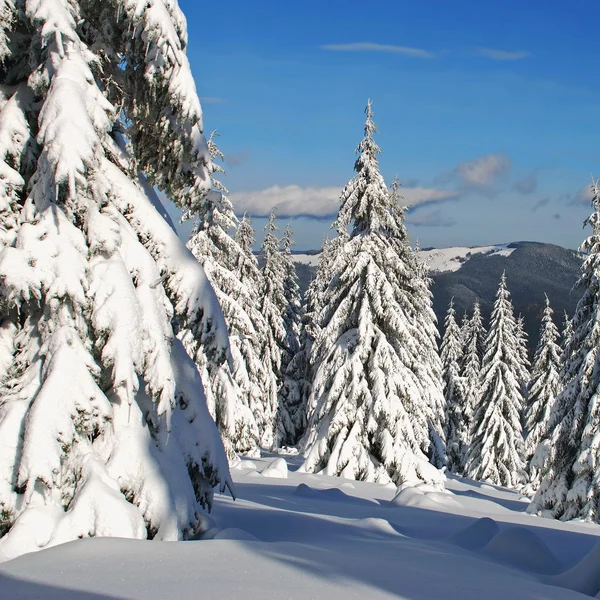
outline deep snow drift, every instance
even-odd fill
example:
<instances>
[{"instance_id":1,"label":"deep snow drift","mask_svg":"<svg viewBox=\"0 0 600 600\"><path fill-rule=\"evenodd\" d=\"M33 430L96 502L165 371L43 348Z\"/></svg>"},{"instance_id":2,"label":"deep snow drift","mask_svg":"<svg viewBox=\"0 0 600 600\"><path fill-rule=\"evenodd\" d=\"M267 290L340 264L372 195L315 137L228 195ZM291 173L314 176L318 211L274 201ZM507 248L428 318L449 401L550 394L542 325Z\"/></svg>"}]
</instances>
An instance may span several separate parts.
<instances>
[{"instance_id":1,"label":"deep snow drift","mask_svg":"<svg viewBox=\"0 0 600 600\"><path fill-rule=\"evenodd\" d=\"M594 596L600 589L600 527L583 523L563 523L526 515L527 500L500 487L453 478L447 480L445 493L426 485L397 487L294 472L302 460L297 455L283 455L242 461L231 468L239 499L217 496L213 513L207 521L203 540L191 542L164 542L111 539L86 539L24 556L0 565L0 597L15 600L41 598L54 600L159 599L237 598L247 600L324 598L331 600L351 598L462 599L573 599Z\"/></svg>"}]
</instances>

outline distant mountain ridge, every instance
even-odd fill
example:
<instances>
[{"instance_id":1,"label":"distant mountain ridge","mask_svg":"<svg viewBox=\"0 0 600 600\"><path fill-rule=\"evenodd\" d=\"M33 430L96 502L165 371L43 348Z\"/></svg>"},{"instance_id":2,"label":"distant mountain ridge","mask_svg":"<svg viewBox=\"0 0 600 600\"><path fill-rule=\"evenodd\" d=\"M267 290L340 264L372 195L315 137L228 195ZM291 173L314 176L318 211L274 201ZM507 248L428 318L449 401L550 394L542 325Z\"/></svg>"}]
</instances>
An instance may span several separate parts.
<instances>
[{"instance_id":1,"label":"distant mountain ridge","mask_svg":"<svg viewBox=\"0 0 600 600\"><path fill-rule=\"evenodd\" d=\"M551 305L555 312L555 322L562 331L565 310L571 316L582 293L572 289L578 280L582 258L577 252L552 244L522 241L512 243L478 247L429 248L420 252L421 257L428 265L433 283L432 290L434 301L433 306L441 329L449 301L453 297L457 314L460 319L465 311L471 312L474 303L478 298L487 325L501 275L505 271L516 314L522 314L525 319L525 326L529 339L530 354L534 350L538 340L540 322L545 300L544 294L548 295ZM302 291L306 289L316 270L319 252L293 253Z\"/></svg>"}]
</instances>

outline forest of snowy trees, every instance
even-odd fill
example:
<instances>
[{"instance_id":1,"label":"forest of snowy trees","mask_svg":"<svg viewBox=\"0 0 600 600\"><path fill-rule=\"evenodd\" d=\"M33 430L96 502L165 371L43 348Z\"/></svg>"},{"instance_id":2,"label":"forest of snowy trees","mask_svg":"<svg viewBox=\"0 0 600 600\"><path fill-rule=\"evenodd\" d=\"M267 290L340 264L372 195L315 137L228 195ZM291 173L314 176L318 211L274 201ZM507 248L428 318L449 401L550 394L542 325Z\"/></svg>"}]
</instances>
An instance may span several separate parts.
<instances>
[{"instance_id":1,"label":"forest of snowy trees","mask_svg":"<svg viewBox=\"0 0 600 600\"><path fill-rule=\"evenodd\" d=\"M440 339L427 270L409 239L399 183L387 186L379 167L372 103L368 101L363 136L356 149L355 174L341 192L338 215L321 253L316 275L302 298L292 257L293 233L289 224L280 233L275 211L268 218L258 263L250 215L237 215L222 181L221 153L214 134L205 138L201 107L186 55L186 22L175 1L4 0L0 6L0 154L0 527L0 546L9 554L12 543L22 551L91 535L172 540L191 539L201 530L215 490L234 492L227 464L236 458L295 446L305 459L300 471L401 485L422 482L443 489L445 472L513 488L533 497L529 512L555 518L600 521L600 326L600 189L595 184L590 236L584 241L579 304L560 335L548 297L540 321L540 342L530 356L522 319L512 309L509 278L502 276L489 323L485 323L478 302L461 318L450 303ZM189 240L181 241L164 217L156 191L163 192L194 225Z\"/></svg>"}]
</instances>

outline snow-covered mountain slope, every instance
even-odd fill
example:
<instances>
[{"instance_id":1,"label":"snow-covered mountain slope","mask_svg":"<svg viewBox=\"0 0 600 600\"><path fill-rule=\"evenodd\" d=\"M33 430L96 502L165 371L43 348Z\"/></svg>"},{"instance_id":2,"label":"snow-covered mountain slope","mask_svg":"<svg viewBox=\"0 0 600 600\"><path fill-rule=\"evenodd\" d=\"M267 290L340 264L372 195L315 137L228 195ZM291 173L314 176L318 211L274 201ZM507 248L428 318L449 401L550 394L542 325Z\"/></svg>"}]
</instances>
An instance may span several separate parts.
<instances>
[{"instance_id":1,"label":"snow-covered mountain slope","mask_svg":"<svg viewBox=\"0 0 600 600\"><path fill-rule=\"evenodd\" d=\"M436 249L422 250L419 254L420 259L427 265L431 273L439 273L457 271L468 260L472 257L478 255L486 255L509 256L515 249L515 247L508 247L508 244L498 244L500 245L472 247L455 247Z\"/></svg>"},{"instance_id":2,"label":"snow-covered mountain slope","mask_svg":"<svg viewBox=\"0 0 600 600\"><path fill-rule=\"evenodd\" d=\"M268 598L341 600L346 598L423 600L428 599L581 599L596 595L600 587L600 527L590 524L557 522L525 514L527 502L517 494L494 486L451 477L443 494L425 486L406 488L397 493L396 487L293 472L300 462L297 456L284 455L243 461L232 467L238 498L218 497L203 540L192 542L164 542L111 539L86 539L23 556L0 565L0 597L15 600L42 598L46 600L102 600L110 598L156 600L217 598L256 600Z\"/></svg>"},{"instance_id":3,"label":"snow-covered mountain slope","mask_svg":"<svg viewBox=\"0 0 600 600\"><path fill-rule=\"evenodd\" d=\"M508 256L516 249L506 244L497 244L499 245L470 247L455 247L423 250L418 254L421 260L428 265L429 269L432 273L437 273L455 271L459 269L467 260L476 255L489 255ZM294 262L315 267L318 265L319 253L301 254L303 253L294 253L293 258Z\"/></svg>"}]
</instances>

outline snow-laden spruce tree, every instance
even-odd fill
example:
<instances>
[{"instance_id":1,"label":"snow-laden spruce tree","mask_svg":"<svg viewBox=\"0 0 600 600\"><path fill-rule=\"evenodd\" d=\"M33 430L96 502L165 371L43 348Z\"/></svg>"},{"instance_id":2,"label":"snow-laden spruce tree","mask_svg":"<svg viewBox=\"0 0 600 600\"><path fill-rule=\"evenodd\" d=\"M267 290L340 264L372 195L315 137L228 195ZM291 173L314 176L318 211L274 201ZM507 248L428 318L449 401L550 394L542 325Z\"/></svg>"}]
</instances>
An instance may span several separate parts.
<instances>
[{"instance_id":1,"label":"snow-laden spruce tree","mask_svg":"<svg viewBox=\"0 0 600 600\"><path fill-rule=\"evenodd\" d=\"M294 245L293 234L290 224L287 224L281 241L282 251L281 259L285 270L284 287L284 296L286 301L283 312L284 323L286 334L282 355L281 371L282 375L282 385L280 389L280 403L283 407L284 413L290 418L281 421L280 440L282 444L295 445L304 432L306 425L306 361L307 357L304 346L307 340L302 338L302 324L303 318L300 289L296 270L290 248Z\"/></svg>"},{"instance_id":2,"label":"snow-laden spruce tree","mask_svg":"<svg viewBox=\"0 0 600 600\"><path fill-rule=\"evenodd\" d=\"M562 334L561 335L561 365L568 360L568 349L570 346L573 334L573 322L565 310L564 314Z\"/></svg>"},{"instance_id":3,"label":"snow-laden spruce tree","mask_svg":"<svg viewBox=\"0 0 600 600\"><path fill-rule=\"evenodd\" d=\"M263 412L258 423L261 439L261 447L270 448L278 447L282 431L291 431L293 427L289 415L280 403L279 390L282 384L282 352L285 346L286 330L283 315L286 306L285 293L285 271L279 241L276 235L278 229L275 223L275 212L272 210L265 228L266 233L261 249L264 255L264 265L261 272L262 277L259 300L260 311L266 322L266 327L261 354L261 360L266 369L273 374L273 386L264 393Z\"/></svg>"},{"instance_id":4,"label":"snow-laden spruce tree","mask_svg":"<svg viewBox=\"0 0 600 600\"><path fill-rule=\"evenodd\" d=\"M517 327L509 292L506 285L506 277L503 272L491 317L489 330L486 340L486 349L482 363L480 379L480 400L476 408L471 429L471 441L465 473L467 477L477 480L485 480L508 487L516 487L525 481L523 457L524 449L521 415L523 403L521 388L522 367L519 354L519 343L516 335Z\"/></svg>"},{"instance_id":5,"label":"snow-laden spruce tree","mask_svg":"<svg viewBox=\"0 0 600 600\"><path fill-rule=\"evenodd\" d=\"M160 215L152 186L161 187L178 206L192 211L210 187L211 162L203 132L201 109L186 55L186 22L175 0L86 2L74 0L46 0L21 3L9 17L2 11L1 61L3 72L0 106L0 211L3 249L0 253L0 310L3 314L0 389L0 557L6 558L88 535L175 540L193 536L202 526L202 507L210 507L215 486L222 489L231 484L223 446L207 408L198 371L174 333L173 324L191 330L210 363L218 364L228 357L227 330L214 293L199 264Z\"/></svg>"},{"instance_id":6,"label":"snow-laden spruce tree","mask_svg":"<svg viewBox=\"0 0 600 600\"><path fill-rule=\"evenodd\" d=\"M438 339L437 319L433 310L433 297L430 289L432 281L429 277L428 263L422 259L418 238L412 251L408 244L408 236L404 232L404 236L392 237L391 242L399 256L405 256L404 260L415 265L411 283L415 297L419 297L419 302L415 304L413 313L416 336L422 343L424 349L419 367L432 385L426 385L423 391L431 410L428 419L429 440L427 446L423 448L427 453L432 464L439 469L446 464L446 449L443 435L445 430L446 408L442 386L438 385L442 376L442 365L437 351L432 352L431 348L437 349ZM389 190L392 216L400 230L405 232L404 221L407 208L403 203L404 199L401 195L399 182L397 176ZM410 249L412 257L406 254Z\"/></svg>"},{"instance_id":7,"label":"snow-laden spruce tree","mask_svg":"<svg viewBox=\"0 0 600 600\"><path fill-rule=\"evenodd\" d=\"M521 375L520 376L521 388L523 397L525 398L527 394L527 389L530 381L531 375L529 370L531 365L529 360L528 349L528 336L525 330L525 323L523 315L519 315L516 321L516 337L518 345L518 355Z\"/></svg>"},{"instance_id":8,"label":"snow-laden spruce tree","mask_svg":"<svg viewBox=\"0 0 600 600\"><path fill-rule=\"evenodd\" d=\"M463 346L461 366L461 376L464 382L465 400L463 415L466 422L466 444L470 446L471 436L471 429L473 416L480 401L480 378L481 364L485 351L485 342L486 332L483 322L479 302L475 302L471 318L465 321L461 331Z\"/></svg>"},{"instance_id":9,"label":"snow-laden spruce tree","mask_svg":"<svg viewBox=\"0 0 600 600\"><path fill-rule=\"evenodd\" d=\"M593 185L593 212L586 222L592 229L592 233L583 243L580 249L586 256L581 268L579 286L583 288L583 295L578 303L573 319L573 334L565 353L566 357L562 371L562 381L567 384L557 397L550 416L548 437L542 443L539 452L542 468L540 488L528 508L530 512L567 520L579 518L600 523L600 437L597 432L600 419L600 408L597 400L600 389L600 189L597 180Z\"/></svg>"},{"instance_id":10,"label":"snow-laden spruce tree","mask_svg":"<svg viewBox=\"0 0 600 600\"><path fill-rule=\"evenodd\" d=\"M258 430L252 409L260 400L262 393L260 384L261 378L255 375L263 369L256 351L257 326L263 325L262 319L256 320L256 299L249 288L240 279L237 270L238 265L246 260L245 252L233 237L238 223L224 185L213 176L213 188L201 201L195 214L188 217L196 220L187 246L202 265L208 279L215 291L227 324L233 364L230 368L228 361L218 365L207 363L203 352L195 352L194 357L200 370L207 395L209 409L217 424L230 459L242 452L256 453L258 449ZM223 169L215 160L223 157L211 135L208 143L214 173L224 173ZM187 347L195 340L191 330L183 330L179 336Z\"/></svg>"},{"instance_id":11,"label":"snow-laden spruce tree","mask_svg":"<svg viewBox=\"0 0 600 600\"><path fill-rule=\"evenodd\" d=\"M263 302L261 295L263 286L263 276L253 249L256 239L249 215L245 213L239 223L234 237L242 252L234 257L237 276L240 283L247 291L252 302L245 308L254 327L255 335L242 337L240 349L243 355L252 391L249 398L250 405L259 430L259 443L264 444L264 430L273 431L272 414L277 401L277 377L271 365L269 350L272 343L267 322L261 311ZM267 447L272 444L269 440Z\"/></svg>"},{"instance_id":12,"label":"snow-laden spruce tree","mask_svg":"<svg viewBox=\"0 0 600 600\"><path fill-rule=\"evenodd\" d=\"M322 250L320 254L315 276L311 281L305 293L303 301L301 329L298 352L295 354L286 371L286 380L284 384L291 392L288 404L299 407L293 413L293 420L298 436L293 443L297 444L306 430L314 367L311 361L313 345L321 329L321 318L323 306L324 293L329 284L331 277L330 269L335 253L335 248L340 240L339 236L333 240L325 236Z\"/></svg>"},{"instance_id":13,"label":"snow-laden spruce tree","mask_svg":"<svg viewBox=\"0 0 600 600\"><path fill-rule=\"evenodd\" d=\"M462 357L461 332L456 321L453 298L449 305L445 320L445 327L441 345L442 376L447 413L445 427L446 450L447 456L447 467L449 471L460 474L464 468L465 456L467 448L467 421L465 417L465 402L467 398L465 392L465 383L460 374L459 364Z\"/></svg>"},{"instance_id":14,"label":"snow-laden spruce tree","mask_svg":"<svg viewBox=\"0 0 600 600\"><path fill-rule=\"evenodd\" d=\"M540 475L534 456L540 443L548 435L548 425L552 408L560 386L560 380L559 375L561 350L557 343L559 336L558 330L552 319L553 311L546 295L546 305L543 313L539 340L535 355L527 392L524 423L525 431L525 454L528 476L527 492L531 493L539 489Z\"/></svg>"},{"instance_id":15,"label":"snow-laden spruce tree","mask_svg":"<svg viewBox=\"0 0 600 600\"><path fill-rule=\"evenodd\" d=\"M420 278L420 272L402 220L398 215L380 172L377 157L380 151L373 138L375 127L370 100L366 109L365 134L357 149L356 176L344 187L336 226L341 240L332 259L331 279L321 303L323 310L319 333L313 348L314 375L307 432L303 440L305 460L301 470L366 480L403 482L421 480L438 484L443 477L429 462L423 450L429 447L428 424L432 417L432 394L443 396L439 371L434 375L429 368L428 354L437 355L435 337L423 330L423 304L429 307L428 287Z\"/></svg>"}]
</instances>

